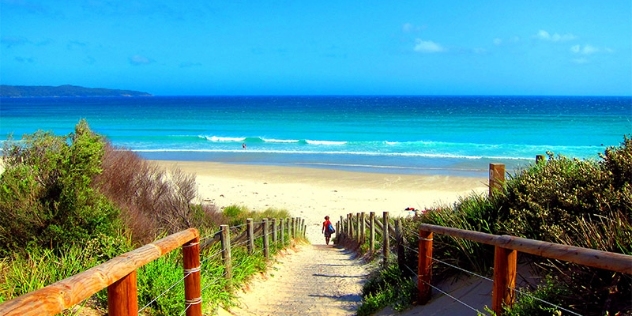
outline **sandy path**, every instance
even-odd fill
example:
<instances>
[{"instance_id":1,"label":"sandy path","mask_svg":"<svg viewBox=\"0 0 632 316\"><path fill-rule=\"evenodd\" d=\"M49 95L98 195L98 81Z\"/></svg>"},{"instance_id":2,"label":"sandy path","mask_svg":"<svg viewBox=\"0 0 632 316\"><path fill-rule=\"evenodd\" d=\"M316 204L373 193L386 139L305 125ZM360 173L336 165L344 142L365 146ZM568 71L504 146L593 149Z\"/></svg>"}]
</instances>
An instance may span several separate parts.
<instances>
[{"instance_id":1,"label":"sandy path","mask_svg":"<svg viewBox=\"0 0 632 316\"><path fill-rule=\"evenodd\" d=\"M212 203L221 208L231 205L241 205L255 211L262 211L268 208L287 209L291 216L304 218L307 227L306 236L312 244L298 247L296 252L289 250L287 255L277 258L279 262L269 269L266 280L258 279L249 285L250 289L241 295L242 308L231 308L232 315L354 315L360 301L361 285L367 273L366 268L360 261L353 259L353 254L337 248L325 246L321 228L324 216L329 215L334 223L347 213L374 212L379 216L386 210L394 217L411 215L403 210L410 206L421 209L438 205L451 204L459 198L474 193L479 194L487 192L487 178L462 178L445 175L412 175L365 173L306 168L250 165L238 165L209 162L155 161L166 168L177 167L186 172L196 174L200 202ZM431 311L426 307L424 313Z\"/></svg>"},{"instance_id":2,"label":"sandy path","mask_svg":"<svg viewBox=\"0 0 632 316\"><path fill-rule=\"evenodd\" d=\"M354 259L350 251L329 245L300 245L294 250L289 250L290 254L276 258L278 262L272 267L264 278L259 278L251 283L245 292L240 293L240 308L233 308L229 311L221 311L219 315L251 316L256 315L355 315L361 299L360 295L362 286L367 274L366 266L360 259Z\"/></svg>"}]
</instances>

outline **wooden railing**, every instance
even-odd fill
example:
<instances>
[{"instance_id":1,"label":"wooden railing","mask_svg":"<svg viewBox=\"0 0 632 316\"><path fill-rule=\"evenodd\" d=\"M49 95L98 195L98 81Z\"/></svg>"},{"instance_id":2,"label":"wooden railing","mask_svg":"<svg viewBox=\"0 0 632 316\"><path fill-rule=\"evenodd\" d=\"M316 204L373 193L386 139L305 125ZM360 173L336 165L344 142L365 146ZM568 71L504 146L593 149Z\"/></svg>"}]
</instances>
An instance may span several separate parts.
<instances>
[{"instance_id":1,"label":"wooden railing","mask_svg":"<svg viewBox=\"0 0 632 316\"><path fill-rule=\"evenodd\" d=\"M430 299L431 291L430 284L431 278L433 233L448 235L490 245L495 247L492 299L492 309L497 315L501 315L503 304L510 306L514 303L517 265L517 255L518 251L547 258L565 261L591 267L622 273L632 274L632 256L586 248L552 243L504 235L495 235L478 232L426 224L421 224L419 230L419 247L418 278L419 298L421 303L425 304Z\"/></svg>"},{"instance_id":2,"label":"wooden railing","mask_svg":"<svg viewBox=\"0 0 632 316\"><path fill-rule=\"evenodd\" d=\"M148 263L182 246L184 258L183 263L183 268L185 272L185 301L188 306L186 316L201 315L200 284L199 233L197 229L191 228L169 236L114 258L102 264L80 273L4 303L0 307L0 315L22 316L55 315L81 302L103 289L107 288L108 298L108 312L109 316L130 315L137 315L138 309L136 286L136 270Z\"/></svg>"},{"instance_id":3,"label":"wooden railing","mask_svg":"<svg viewBox=\"0 0 632 316\"><path fill-rule=\"evenodd\" d=\"M497 235L427 224L419 224L417 275L419 303L423 305L430 301L431 291L433 233L442 234L495 246L493 286L492 295L492 309L497 315L501 315L503 305L513 305L515 298L517 262L517 255L518 251L529 254L552 259L560 260L587 266L621 273L632 274L632 256L586 248L558 244L504 235ZM404 253L402 219L389 220L389 213L384 211L381 222L372 211L368 217L363 213L348 214L346 219L342 217L340 221L336 223L337 229L336 243L351 243L357 245L367 242L366 232L369 232L368 241L369 245L368 250L373 253L375 249L375 241L376 235L381 235L382 245L381 253L385 264L395 248L399 265L403 268ZM389 239L395 239L395 247L390 247Z\"/></svg>"},{"instance_id":4,"label":"wooden railing","mask_svg":"<svg viewBox=\"0 0 632 316\"><path fill-rule=\"evenodd\" d=\"M183 261L185 294L183 308L188 316L202 316L200 273L200 250L221 241L223 262L225 266L225 278L232 279L231 242L235 244L246 242L249 254L253 254L255 239L263 238L262 250L265 258L270 258L270 235L273 244L296 238L305 236L306 227L302 218L288 218L286 219L264 219L255 229L253 219L247 219L245 230L227 225L220 225L220 231L200 242L199 230L192 228L179 232L114 258L100 265L45 287L0 304L0 315L20 316L55 315L78 304L103 289L107 288L108 300L108 312L109 316L138 315L138 304L136 282L136 270L148 263L159 258L181 246L183 251ZM231 238L231 230L242 231Z\"/></svg>"}]
</instances>

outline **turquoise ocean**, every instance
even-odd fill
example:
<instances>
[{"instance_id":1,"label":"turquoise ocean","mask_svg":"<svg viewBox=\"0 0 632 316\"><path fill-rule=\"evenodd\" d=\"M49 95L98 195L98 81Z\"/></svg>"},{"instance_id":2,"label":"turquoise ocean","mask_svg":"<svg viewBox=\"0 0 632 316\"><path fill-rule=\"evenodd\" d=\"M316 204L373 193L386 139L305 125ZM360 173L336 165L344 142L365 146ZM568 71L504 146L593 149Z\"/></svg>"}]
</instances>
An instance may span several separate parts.
<instances>
[{"instance_id":1,"label":"turquoise ocean","mask_svg":"<svg viewBox=\"0 0 632 316\"><path fill-rule=\"evenodd\" d=\"M487 177L489 163L506 163L508 171L533 163L536 155L549 153L583 159L596 159L607 147L620 145L624 136L632 134L632 97L622 97L404 96L245 96L177 97L156 96L152 97L64 98L0 98L0 142L4 142L11 134L15 140L39 130L50 131L58 135L69 134L80 119L85 119L94 131L106 137L116 146L131 149L146 159L165 160L184 160L323 168L356 171L413 174L434 174Z\"/></svg>"}]
</instances>

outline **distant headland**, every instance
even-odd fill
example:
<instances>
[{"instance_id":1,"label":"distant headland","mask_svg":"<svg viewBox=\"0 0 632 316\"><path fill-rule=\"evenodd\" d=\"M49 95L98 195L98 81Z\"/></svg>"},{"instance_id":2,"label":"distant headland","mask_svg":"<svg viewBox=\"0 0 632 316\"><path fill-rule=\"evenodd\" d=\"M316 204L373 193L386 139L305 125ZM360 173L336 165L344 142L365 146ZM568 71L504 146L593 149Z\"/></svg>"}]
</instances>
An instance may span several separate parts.
<instances>
[{"instance_id":1,"label":"distant headland","mask_svg":"<svg viewBox=\"0 0 632 316\"><path fill-rule=\"evenodd\" d=\"M72 85L50 86L22 86L0 85L0 97L116 97L139 96L153 96L150 94L145 92L126 90L99 88L90 88Z\"/></svg>"}]
</instances>

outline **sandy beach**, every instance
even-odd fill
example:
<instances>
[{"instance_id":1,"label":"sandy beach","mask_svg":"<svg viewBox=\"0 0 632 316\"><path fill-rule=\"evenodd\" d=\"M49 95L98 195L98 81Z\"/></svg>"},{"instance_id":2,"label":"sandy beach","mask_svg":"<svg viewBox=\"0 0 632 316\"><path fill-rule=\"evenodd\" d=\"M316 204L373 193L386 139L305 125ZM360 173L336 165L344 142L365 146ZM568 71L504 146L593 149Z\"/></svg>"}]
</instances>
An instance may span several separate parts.
<instances>
[{"instance_id":1,"label":"sandy beach","mask_svg":"<svg viewBox=\"0 0 632 316\"><path fill-rule=\"evenodd\" d=\"M375 212L381 216L382 212L387 211L393 216L408 216L413 215L404 208L411 207L422 209L439 205L451 204L461 196L466 196L473 193L486 193L487 189L487 178L462 178L443 175L432 176L352 172L322 169L260 165L227 164L223 163L191 161L153 161L159 165L169 169L176 167L188 173L195 174L200 202L213 203L221 208L231 205L242 205L253 211L262 211L269 208L286 209L292 216L304 218L307 226L307 237L314 244L325 244L321 232L321 225L325 215L329 215L334 223L347 214L361 212Z\"/></svg>"}]
</instances>

